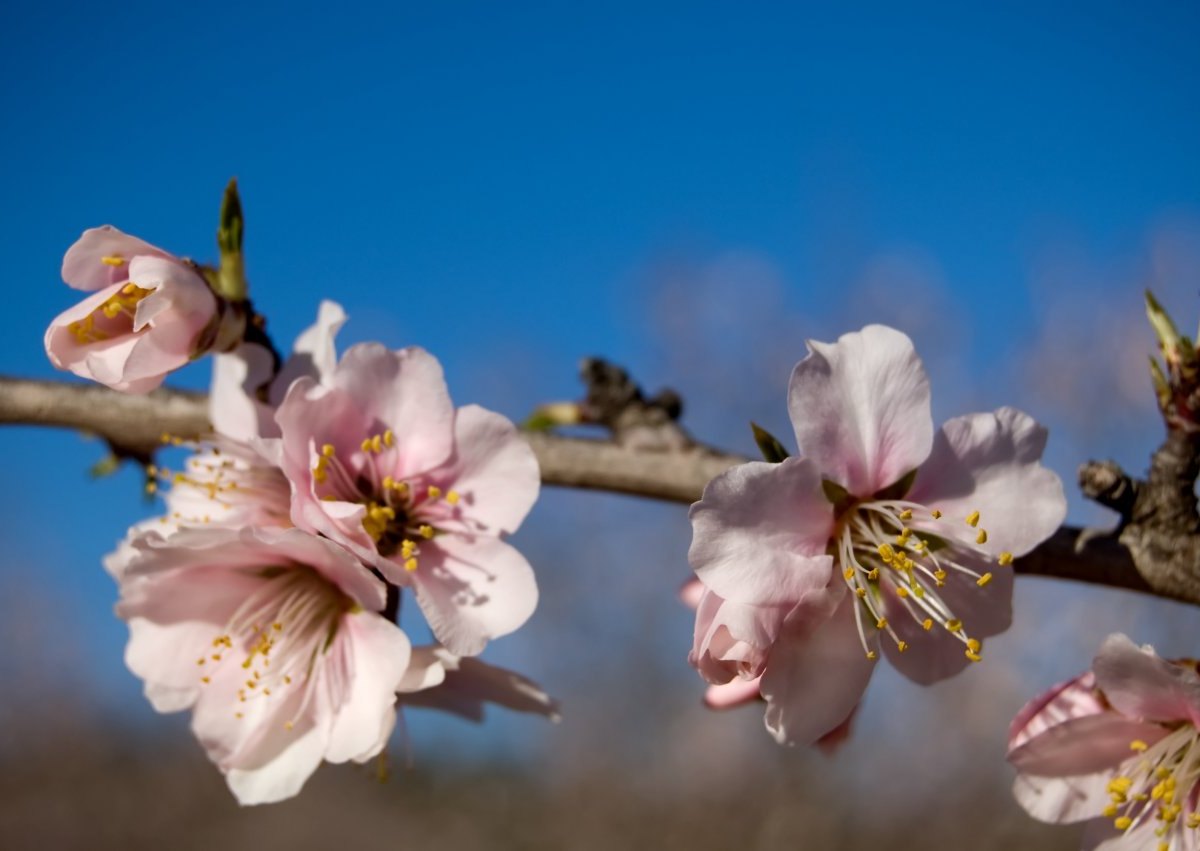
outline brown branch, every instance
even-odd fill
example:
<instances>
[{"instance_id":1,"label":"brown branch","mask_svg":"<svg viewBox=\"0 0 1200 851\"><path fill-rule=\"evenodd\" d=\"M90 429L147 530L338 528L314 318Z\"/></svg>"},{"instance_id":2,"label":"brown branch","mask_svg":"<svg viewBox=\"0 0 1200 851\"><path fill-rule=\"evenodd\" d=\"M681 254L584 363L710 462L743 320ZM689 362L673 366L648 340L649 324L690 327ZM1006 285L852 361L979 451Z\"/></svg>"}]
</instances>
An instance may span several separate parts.
<instances>
[{"instance_id":1,"label":"brown branch","mask_svg":"<svg viewBox=\"0 0 1200 851\"><path fill-rule=\"evenodd\" d=\"M0 423L65 427L95 434L129 457L149 458L160 444L163 433L189 439L203 436L209 430L205 395L164 389L145 396L124 395L96 385L48 381L34 381L0 377ZM540 463L543 482L549 485L601 490L687 504L698 500L707 481L724 470L750 459L709 448L688 438L683 448L645 448L645 444L628 445L612 440L594 440L537 432L525 434ZM1125 546L1111 536L1091 537L1078 528L1062 527L1052 538L1013 564L1018 573L1066 579L1143 592L1200 604L1200 590L1187 587L1152 587L1138 571Z\"/></svg>"}]
</instances>

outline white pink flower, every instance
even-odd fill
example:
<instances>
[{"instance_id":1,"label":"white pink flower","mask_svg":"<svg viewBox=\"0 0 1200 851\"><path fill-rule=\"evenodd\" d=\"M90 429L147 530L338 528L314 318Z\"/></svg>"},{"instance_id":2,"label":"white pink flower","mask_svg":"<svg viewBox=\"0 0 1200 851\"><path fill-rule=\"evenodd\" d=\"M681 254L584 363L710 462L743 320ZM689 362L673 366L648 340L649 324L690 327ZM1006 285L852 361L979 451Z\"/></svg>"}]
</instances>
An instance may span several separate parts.
<instances>
[{"instance_id":1,"label":"white pink flower","mask_svg":"<svg viewBox=\"0 0 1200 851\"><path fill-rule=\"evenodd\" d=\"M240 529L179 530L167 538L150 532L123 546L113 557L122 592L116 612L130 625L127 666L145 681L146 696L161 713L192 709L192 729L242 804L268 803L295 795L320 762L366 761L383 749L395 723L395 692L404 686L411 655L410 642L399 628L377 613L385 604L384 585L355 558L336 544L296 529Z\"/></svg>"},{"instance_id":2,"label":"white pink flower","mask_svg":"<svg viewBox=\"0 0 1200 851\"><path fill-rule=\"evenodd\" d=\"M456 655L477 655L490 638L506 634L523 624L535 608L538 592L530 565L503 537L517 528L536 500L540 482L535 456L508 419L477 406L453 407L438 361L419 347L393 351L375 343L352 346L324 379L304 375L293 381L277 412L280 464L292 487L291 517L297 527L342 543L395 585L411 587L437 639Z\"/></svg>"},{"instance_id":3,"label":"white pink flower","mask_svg":"<svg viewBox=\"0 0 1200 851\"><path fill-rule=\"evenodd\" d=\"M1171 851L1200 848L1200 679L1196 660L1167 661L1158 657L1150 647L1138 647L1124 635L1114 634L1104 642L1089 672L1058 685L1023 707L1010 726L1008 759L1018 770L1013 795L1034 818L1053 823L1088 821L1082 847L1099 851L1133 851L1138 848Z\"/></svg>"},{"instance_id":4,"label":"white pink flower","mask_svg":"<svg viewBox=\"0 0 1200 851\"><path fill-rule=\"evenodd\" d=\"M556 722L560 719L559 704L535 683L521 674L469 657L459 657L437 644L414 648L409 668L399 701L402 706L440 710L474 721L483 721L486 704L493 704L516 711L542 715Z\"/></svg>"},{"instance_id":5,"label":"white pink flower","mask_svg":"<svg viewBox=\"0 0 1200 851\"><path fill-rule=\"evenodd\" d=\"M789 411L803 457L737 466L712 480L691 512L694 535L688 559L706 590L698 605L692 662L711 684L760 679L768 730L781 742L814 743L846 722L859 702L881 649L901 672L921 685L938 681L981 659L981 639L1007 629L1011 617L1012 561L1054 533L1067 508L1060 479L1039 463L1047 432L1026 415L1011 408L952 419L934 432L928 379L908 337L898 331L874 324L829 344L809 342L810 354L795 367L789 387Z\"/></svg>"},{"instance_id":6,"label":"white pink flower","mask_svg":"<svg viewBox=\"0 0 1200 851\"><path fill-rule=\"evenodd\" d=\"M201 354L215 339L220 313L218 301L198 271L183 261L111 226L88 229L64 256L62 275L70 287L94 293L56 318L45 333L45 349L53 365L127 393L146 393L160 385L166 375Z\"/></svg>"}]
</instances>

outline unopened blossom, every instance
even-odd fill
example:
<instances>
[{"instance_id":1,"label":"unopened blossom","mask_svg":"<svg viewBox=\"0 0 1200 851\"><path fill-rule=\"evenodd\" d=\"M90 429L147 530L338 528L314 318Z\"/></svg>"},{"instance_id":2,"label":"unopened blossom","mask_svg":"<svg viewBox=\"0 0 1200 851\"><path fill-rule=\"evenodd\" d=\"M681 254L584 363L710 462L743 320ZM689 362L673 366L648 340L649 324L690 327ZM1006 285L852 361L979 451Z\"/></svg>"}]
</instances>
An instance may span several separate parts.
<instances>
[{"instance_id":1,"label":"unopened blossom","mask_svg":"<svg viewBox=\"0 0 1200 851\"><path fill-rule=\"evenodd\" d=\"M117 611L131 629L125 662L145 682L146 695L160 713L192 709L192 729L242 804L275 802L294 795L321 762L365 761L382 751L395 723L395 692L404 686L411 656L410 642L397 626L378 614L385 602L384 585L342 547L296 529L184 529L166 538L151 531L114 553L112 572L120 577L121 597Z\"/></svg>"},{"instance_id":2,"label":"unopened blossom","mask_svg":"<svg viewBox=\"0 0 1200 851\"><path fill-rule=\"evenodd\" d=\"M1012 407L952 419L935 432L931 418L929 381L908 336L876 324L830 344L809 342L810 354L794 368L789 388L789 412L802 455L775 464L755 462L737 466L713 479L691 511L694 535L688 559L706 590L698 604L692 663L711 684L756 680L767 705L765 724L779 742L812 744L847 721L860 700L881 652L911 680L929 685L982 658L983 639L1006 629L1011 619L1012 562L1054 532L1067 509L1060 479L1040 464L1047 431Z\"/></svg>"},{"instance_id":3,"label":"unopened blossom","mask_svg":"<svg viewBox=\"0 0 1200 851\"><path fill-rule=\"evenodd\" d=\"M537 590L530 564L502 538L517 528L536 500L539 487L538 465L531 450L508 419L477 406L453 407L438 360L419 347L393 351L375 343L352 346L324 380L305 375L294 380L277 412L280 464L292 487L291 517L296 526L345 545L394 584L411 588L437 639L456 655L477 655L490 638L512 632L528 618L536 606Z\"/></svg>"},{"instance_id":4,"label":"unopened blossom","mask_svg":"<svg viewBox=\"0 0 1200 851\"><path fill-rule=\"evenodd\" d=\"M1200 848L1200 663L1191 659L1170 661L1159 658L1151 647L1139 647L1124 635L1114 634L1104 642L1089 672L1052 688L1021 709L1010 727L1008 759L1019 771L1014 787L1015 798L1035 818L1050 823L1087 822L1082 847L1099 851L1176 851Z\"/></svg>"},{"instance_id":5,"label":"unopened blossom","mask_svg":"<svg viewBox=\"0 0 1200 851\"><path fill-rule=\"evenodd\" d=\"M126 393L146 393L160 385L166 375L204 352L215 340L219 323L219 304L205 280L187 263L109 225L86 231L64 256L62 275L67 285L93 294L55 318L45 334L45 349L52 364Z\"/></svg>"}]
</instances>

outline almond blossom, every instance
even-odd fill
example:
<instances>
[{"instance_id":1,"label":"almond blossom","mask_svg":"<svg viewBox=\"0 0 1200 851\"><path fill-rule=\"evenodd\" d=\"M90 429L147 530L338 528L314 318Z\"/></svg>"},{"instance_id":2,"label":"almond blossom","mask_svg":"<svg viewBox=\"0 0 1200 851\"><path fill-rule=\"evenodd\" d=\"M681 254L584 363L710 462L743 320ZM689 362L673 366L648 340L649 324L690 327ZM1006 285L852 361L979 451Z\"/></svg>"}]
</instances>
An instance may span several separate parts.
<instances>
[{"instance_id":1,"label":"almond blossom","mask_svg":"<svg viewBox=\"0 0 1200 851\"><path fill-rule=\"evenodd\" d=\"M390 350L378 344L359 344L349 349L325 379L304 375L293 381L277 411L279 462L292 487L291 519L297 527L341 543L396 585L411 588L437 639L456 655L477 655L489 639L515 630L532 614L538 597L531 566L503 537L517 528L537 498L540 482L536 458L508 419L474 405L454 408L438 361L421 348Z\"/></svg>"},{"instance_id":2,"label":"almond blossom","mask_svg":"<svg viewBox=\"0 0 1200 851\"><path fill-rule=\"evenodd\" d=\"M50 361L58 367L124 392L145 393L159 386L167 374L204 352L216 339L220 317L220 303L198 272L186 262L110 226L88 229L63 257L62 278L70 286L93 294L57 317L45 333L45 348Z\"/></svg>"},{"instance_id":3,"label":"almond blossom","mask_svg":"<svg viewBox=\"0 0 1200 851\"><path fill-rule=\"evenodd\" d=\"M1014 787L1015 799L1035 818L1050 823L1088 822L1082 847L1099 851L1133 851L1138 848L1165 851L1200 848L1200 663L1192 660L1161 660L1149 646L1139 648L1128 637L1115 633L1104 642L1089 672L1058 685L1023 707L1010 726L1008 759L1019 771Z\"/></svg>"},{"instance_id":4,"label":"almond blossom","mask_svg":"<svg viewBox=\"0 0 1200 851\"><path fill-rule=\"evenodd\" d=\"M294 795L321 762L365 761L382 751L395 724L395 692L404 686L412 651L404 632L378 613L385 605L384 585L355 558L336 544L295 529L183 529L167 537L150 532L119 548L112 571L120 577L121 597L116 613L128 622L130 633L125 662L145 683L146 696L160 713L192 709L192 729L241 804L274 802Z\"/></svg>"},{"instance_id":5,"label":"almond blossom","mask_svg":"<svg viewBox=\"0 0 1200 851\"><path fill-rule=\"evenodd\" d=\"M760 679L767 728L780 743L813 743L845 723L857 707L881 651L905 675L921 685L941 681L982 658L982 639L1005 630L1011 621L1012 561L1055 532L1067 507L1059 478L1039 463L1047 432L1027 415L1011 408L956 418L933 430L928 379L907 335L874 324L829 344L809 341L810 354L792 371L788 410L803 457L739 465L712 479L690 513L694 534L688 560L706 589L698 603L692 662L712 685Z\"/></svg>"}]
</instances>

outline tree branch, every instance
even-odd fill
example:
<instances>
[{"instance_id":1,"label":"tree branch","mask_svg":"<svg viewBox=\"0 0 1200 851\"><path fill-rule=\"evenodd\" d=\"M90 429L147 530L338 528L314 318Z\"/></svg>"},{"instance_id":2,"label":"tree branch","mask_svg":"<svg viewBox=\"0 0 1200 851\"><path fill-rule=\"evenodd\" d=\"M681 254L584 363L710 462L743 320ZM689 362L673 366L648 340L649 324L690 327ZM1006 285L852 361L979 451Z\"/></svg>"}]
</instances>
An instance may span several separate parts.
<instances>
[{"instance_id":1,"label":"tree branch","mask_svg":"<svg viewBox=\"0 0 1200 851\"><path fill-rule=\"evenodd\" d=\"M97 385L0 377L0 423L62 427L88 432L106 440L118 454L147 461L161 444L164 433L184 439L198 439L209 431L205 395L164 389L142 396L124 395ZM631 445L614 440L586 439L533 431L525 435L537 455L544 484L607 491L687 504L699 499L705 484L718 473L750 459L709 448L689 438L657 445L640 441ZM1090 536L1078 528L1064 527L1034 551L1013 563L1017 573L1066 579L1143 592L1200 605L1200 591L1187 586L1152 588L1138 571L1127 549L1113 536ZM676 424L670 427L685 435Z\"/></svg>"}]
</instances>

